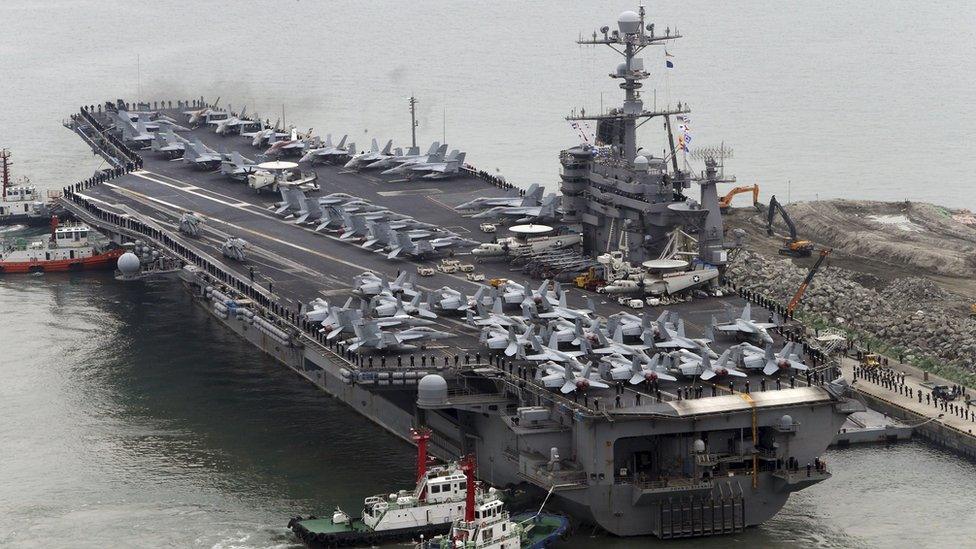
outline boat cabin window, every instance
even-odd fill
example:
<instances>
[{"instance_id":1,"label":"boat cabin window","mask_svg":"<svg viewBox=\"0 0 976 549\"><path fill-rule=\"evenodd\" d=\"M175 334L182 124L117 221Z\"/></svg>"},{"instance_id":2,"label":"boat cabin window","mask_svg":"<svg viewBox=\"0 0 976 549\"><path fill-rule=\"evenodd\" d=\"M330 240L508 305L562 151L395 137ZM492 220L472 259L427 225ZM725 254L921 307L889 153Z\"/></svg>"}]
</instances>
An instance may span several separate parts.
<instances>
[{"instance_id":1,"label":"boat cabin window","mask_svg":"<svg viewBox=\"0 0 976 549\"><path fill-rule=\"evenodd\" d=\"M441 486L436 484L435 484L431 486L431 493L440 493Z\"/></svg>"}]
</instances>

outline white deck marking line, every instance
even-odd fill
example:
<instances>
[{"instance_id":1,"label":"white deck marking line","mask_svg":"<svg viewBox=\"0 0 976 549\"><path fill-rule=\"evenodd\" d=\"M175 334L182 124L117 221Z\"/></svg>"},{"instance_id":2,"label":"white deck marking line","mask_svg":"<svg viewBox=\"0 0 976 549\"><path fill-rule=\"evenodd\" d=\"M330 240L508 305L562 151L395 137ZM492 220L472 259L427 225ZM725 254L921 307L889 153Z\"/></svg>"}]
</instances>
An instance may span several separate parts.
<instances>
[{"instance_id":1,"label":"white deck marking line","mask_svg":"<svg viewBox=\"0 0 976 549\"><path fill-rule=\"evenodd\" d=\"M302 246L273 237L208 215L207 218L238 230L269 240L351 267L364 271L374 271L374 269L366 267ZM240 207L230 203L192 191L188 191L182 187L153 178L140 173L132 172L132 175L194 195L209 200L275 221L282 221L280 218ZM105 183L107 185L120 191L162 204L179 211L190 211L185 208L130 190L119 187L113 184ZM335 236L315 231L311 229L297 225L291 224L295 228L339 242L348 243ZM471 328L468 324L454 319L444 318L445 321L450 322L464 328ZM464 283L472 284L471 282L457 275L444 275ZM418 284L420 288L429 291L435 290Z\"/></svg>"}]
</instances>

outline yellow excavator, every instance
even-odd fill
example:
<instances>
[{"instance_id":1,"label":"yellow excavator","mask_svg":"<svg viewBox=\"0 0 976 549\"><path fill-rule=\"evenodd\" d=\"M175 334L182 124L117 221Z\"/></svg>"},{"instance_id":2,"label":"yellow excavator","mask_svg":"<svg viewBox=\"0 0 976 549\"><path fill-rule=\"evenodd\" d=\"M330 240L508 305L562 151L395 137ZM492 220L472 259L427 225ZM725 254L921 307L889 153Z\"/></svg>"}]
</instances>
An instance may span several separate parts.
<instances>
[{"instance_id":1,"label":"yellow excavator","mask_svg":"<svg viewBox=\"0 0 976 549\"><path fill-rule=\"evenodd\" d=\"M722 212L725 213L730 208L732 199L739 194L752 193L753 202L753 206L758 208L759 202L759 187L757 183L751 186L742 186L733 188L724 196L719 201L719 205Z\"/></svg>"},{"instance_id":2,"label":"yellow excavator","mask_svg":"<svg viewBox=\"0 0 976 549\"><path fill-rule=\"evenodd\" d=\"M767 220L766 227L768 235L774 236L773 223L778 212L789 230L789 236L785 241L784 246L778 250L780 255L786 255L796 257L810 257L814 248L813 242L806 240L802 240L798 238L795 224L785 209L775 196L772 196L767 210Z\"/></svg>"}]
</instances>

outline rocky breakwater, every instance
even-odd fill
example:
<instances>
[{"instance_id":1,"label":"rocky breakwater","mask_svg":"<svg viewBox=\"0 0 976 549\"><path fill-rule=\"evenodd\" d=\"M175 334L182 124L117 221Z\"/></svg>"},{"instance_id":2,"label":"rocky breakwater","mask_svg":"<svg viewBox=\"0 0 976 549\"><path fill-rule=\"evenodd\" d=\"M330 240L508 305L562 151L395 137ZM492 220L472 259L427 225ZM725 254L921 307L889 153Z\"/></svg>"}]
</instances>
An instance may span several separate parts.
<instances>
[{"instance_id":1,"label":"rocky breakwater","mask_svg":"<svg viewBox=\"0 0 976 549\"><path fill-rule=\"evenodd\" d=\"M943 376L961 382L976 382L976 319L969 317L969 302L964 297L948 292L930 280L918 277L900 278L871 287L862 283L863 273L826 266L818 273L797 310L797 314L809 325L828 325L846 330L874 343L873 347L895 356L903 356L905 361ZM766 257L756 253L744 251L729 268L727 276L736 286L753 290L784 304L792 298L807 272L787 259Z\"/></svg>"}]
</instances>

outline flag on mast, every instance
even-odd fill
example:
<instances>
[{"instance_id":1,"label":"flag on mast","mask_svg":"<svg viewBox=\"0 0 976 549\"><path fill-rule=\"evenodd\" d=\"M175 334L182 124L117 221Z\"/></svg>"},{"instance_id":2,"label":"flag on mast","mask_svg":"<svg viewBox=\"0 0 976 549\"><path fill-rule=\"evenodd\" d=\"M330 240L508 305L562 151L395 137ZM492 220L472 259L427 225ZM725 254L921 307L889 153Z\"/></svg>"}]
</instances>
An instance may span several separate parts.
<instances>
[{"instance_id":1,"label":"flag on mast","mask_svg":"<svg viewBox=\"0 0 976 549\"><path fill-rule=\"evenodd\" d=\"M671 54L666 50L665 49L666 64L666 68L670 69L675 67L674 66L673 62L669 59L675 57Z\"/></svg>"}]
</instances>

